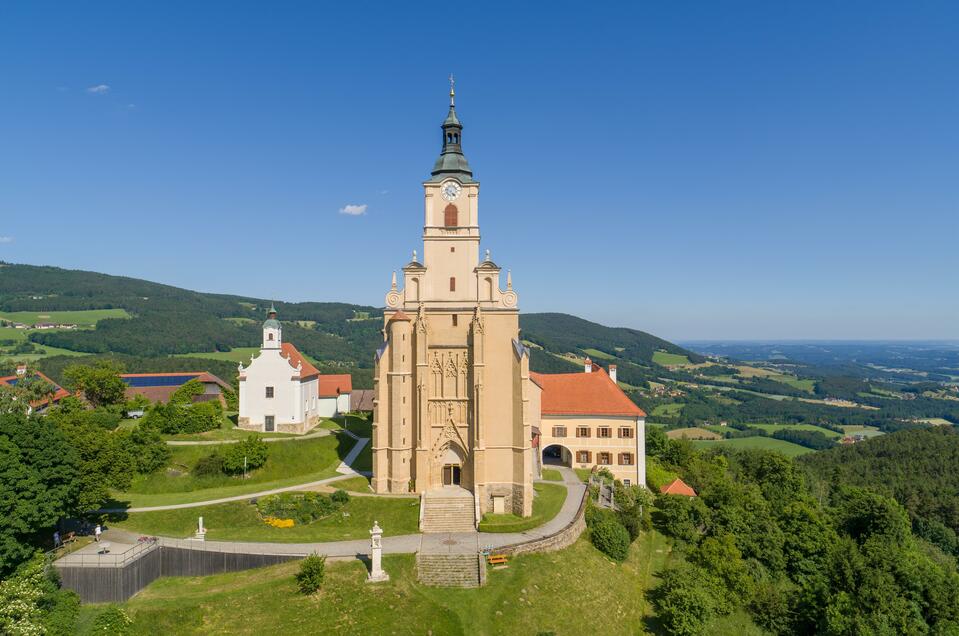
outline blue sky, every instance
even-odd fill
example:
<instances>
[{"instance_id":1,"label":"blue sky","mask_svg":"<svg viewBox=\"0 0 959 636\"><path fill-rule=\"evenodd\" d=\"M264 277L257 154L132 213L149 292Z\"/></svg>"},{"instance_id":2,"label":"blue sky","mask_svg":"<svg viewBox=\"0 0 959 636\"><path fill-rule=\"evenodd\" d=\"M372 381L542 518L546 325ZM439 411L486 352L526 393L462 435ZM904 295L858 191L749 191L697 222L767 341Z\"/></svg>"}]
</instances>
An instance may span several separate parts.
<instances>
[{"instance_id":1,"label":"blue sky","mask_svg":"<svg viewBox=\"0 0 959 636\"><path fill-rule=\"evenodd\" d=\"M6 2L0 14L0 260L118 273L196 289L290 300L345 301L381 306L391 275L419 247L422 213L421 185L438 153L449 72L455 72L465 151L482 186L480 210L484 246L512 273L523 311L561 311L674 339L959 338L959 40L956 2L771 3L767 2L513 3L127 2L86 3ZM342 214L345 206L366 206L364 215Z\"/></svg>"}]
</instances>

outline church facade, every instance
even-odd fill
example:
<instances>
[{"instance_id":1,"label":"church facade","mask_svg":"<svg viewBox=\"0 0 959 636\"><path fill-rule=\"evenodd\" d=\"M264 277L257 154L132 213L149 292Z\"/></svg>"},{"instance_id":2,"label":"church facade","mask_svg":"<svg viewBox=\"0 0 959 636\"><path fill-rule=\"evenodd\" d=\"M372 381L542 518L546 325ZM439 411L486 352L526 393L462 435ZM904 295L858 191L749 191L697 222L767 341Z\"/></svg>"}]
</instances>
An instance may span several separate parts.
<instances>
[{"instance_id":1,"label":"church facade","mask_svg":"<svg viewBox=\"0 0 959 636\"><path fill-rule=\"evenodd\" d=\"M247 366L238 365L239 394L238 428L247 430L267 432L304 433L317 425L322 418L336 415L340 404L348 404L351 379L349 375L321 375L319 370L304 357L292 343L282 341L282 324L277 319L277 311L271 306L263 326L263 337L260 352Z\"/></svg>"},{"instance_id":2,"label":"church facade","mask_svg":"<svg viewBox=\"0 0 959 636\"><path fill-rule=\"evenodd\" d=\"M520 342L518 298L508 271L503 282L502 269L492 261L489 252L480 256L479 186L462 151L462 126L457 115L451 89L449 114L443 124L442 150L424 187L423 251L402 268L401 283L395 274L385 299L384 342L376 354L374 378L373 457L373 487L376 493L422 493L445 488L459 487L473 493L477 517L487 512L506 512L528 517L532 512L533 482L538 463L532 443L540 418L539 389L530 378L528 349Z\"/></svg>"}]
</instances>

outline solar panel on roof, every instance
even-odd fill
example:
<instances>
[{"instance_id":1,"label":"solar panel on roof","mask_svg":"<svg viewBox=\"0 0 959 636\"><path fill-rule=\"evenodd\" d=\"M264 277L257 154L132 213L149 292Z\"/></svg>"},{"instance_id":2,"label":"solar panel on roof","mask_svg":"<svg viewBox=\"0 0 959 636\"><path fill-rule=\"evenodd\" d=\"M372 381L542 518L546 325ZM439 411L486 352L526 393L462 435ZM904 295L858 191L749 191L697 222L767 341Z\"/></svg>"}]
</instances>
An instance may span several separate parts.
<instances>
[{"instance_id":1,"label":"solar panel on roof","mask_svg":"<svg viewBox=\"0 0 959 636\"><path fill-rule=\"evenodd\" d=\"M198 375L194 374L192 375L174 375L168 376L166 375L126 377L121 377L127 385L131 387L160 387L179 386L189 381L198 377Z\"/></svg>"}]
</instances>

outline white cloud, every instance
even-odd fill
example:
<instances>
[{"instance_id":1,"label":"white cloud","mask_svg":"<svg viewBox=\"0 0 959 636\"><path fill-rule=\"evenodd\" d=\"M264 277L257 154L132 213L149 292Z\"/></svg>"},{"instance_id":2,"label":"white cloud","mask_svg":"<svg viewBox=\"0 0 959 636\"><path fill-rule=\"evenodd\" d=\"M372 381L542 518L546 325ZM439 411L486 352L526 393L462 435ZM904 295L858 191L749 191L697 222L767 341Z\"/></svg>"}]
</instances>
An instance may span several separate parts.
<instances>
[{"instance_id":1,"label":"white cloud","mask_svg":"<svg viewBox=\"0 0 959 636\"><path fill-rule=\"evenodd\" d=\"M367 210L368 204L349 204L339 209L339 213L347 215L356 216L365 215Z\"/></svg>"},{"instance_id":2,"label":"white cloud","mask_svg":"<svg viewBox=\"0 0 959 636\"><path fill-rule=\"evenodd\" d=\"M111 86L104 84L100 84L93 86L89 87L85 90L89 93L94 94L104 94L110 91Z\"/></svg>"},{"instance_id":3,"label":"white cloud","mask_svg":"<svg viewBox=\"0 0 959 636\"><path fill-rule=\"evenodd\" d=\"M0 236L0 244L5 244L14 242L14 238L10 236Z\"/></svg>"}]
</instances>

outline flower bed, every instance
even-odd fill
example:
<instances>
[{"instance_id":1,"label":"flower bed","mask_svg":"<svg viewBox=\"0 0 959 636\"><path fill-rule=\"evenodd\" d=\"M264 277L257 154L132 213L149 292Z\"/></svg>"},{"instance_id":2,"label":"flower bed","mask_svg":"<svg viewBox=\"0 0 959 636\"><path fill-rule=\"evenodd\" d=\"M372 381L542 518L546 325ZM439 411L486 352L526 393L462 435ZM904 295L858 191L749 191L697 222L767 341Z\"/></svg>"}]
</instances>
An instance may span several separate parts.
<instances>
[{"instance_id":1,"label":"flower bed","mask_svg":"<svg viewBox=\"0 0 959 636\"><path fill-rule=\"evenodd\" d=\"M331 495L311 492L303 493L281 493L260 498L257 502L257 508L264 521L269 525L279 528L289 528L296 524L308 524L332 514L337 511L350 500L349 494L342 490L338 490Z\"/></svg>"}]
</instances>

